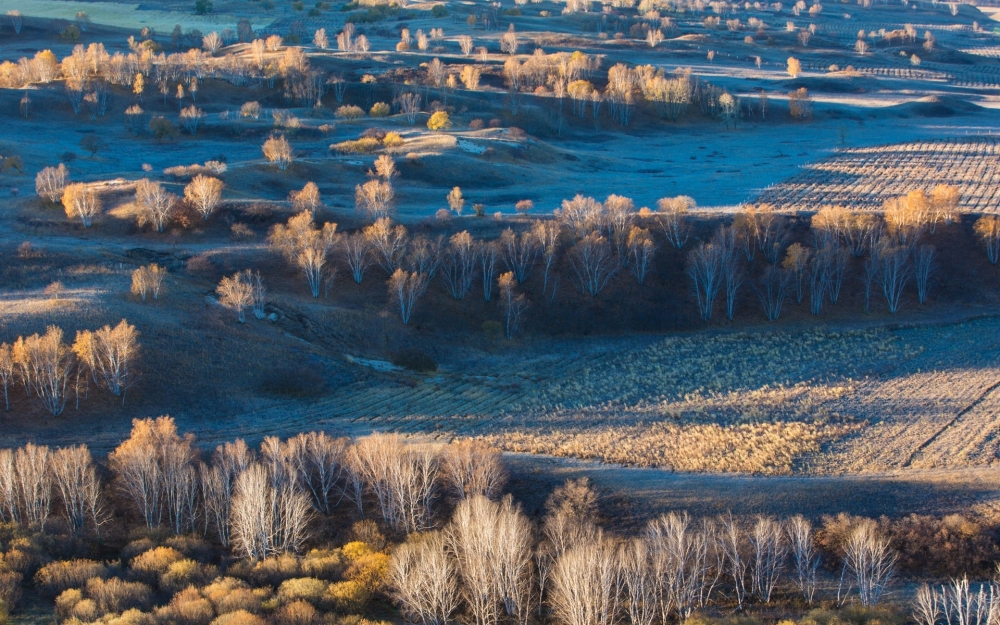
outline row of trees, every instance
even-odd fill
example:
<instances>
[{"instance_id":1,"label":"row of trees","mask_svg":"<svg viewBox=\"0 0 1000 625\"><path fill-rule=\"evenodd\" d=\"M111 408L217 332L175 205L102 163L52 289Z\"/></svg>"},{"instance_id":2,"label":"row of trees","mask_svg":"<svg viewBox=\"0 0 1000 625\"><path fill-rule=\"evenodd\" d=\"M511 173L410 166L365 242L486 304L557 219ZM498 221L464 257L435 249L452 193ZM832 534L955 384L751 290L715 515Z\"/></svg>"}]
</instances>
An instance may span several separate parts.
<instances>
[{"instance_id":1,"label":"row of trees","mask_svg":"<svg viewBox=\"0 0 1000 625\"><path fill-rule=\"evenodd\" d=\"M32 527L43 527L52 514L52 501L61 502L63 516L71 522L74 532L98 531L118 499L149 529L164 526L176 534L195 533L214 536L222 546L231 546L241 555L255 560L277 553L298 551L309 535L312 515L330 515L338 504L346 501L360 515L373 514L393 531L414 532L435 527L447 503L479 495L498 496L507 479L498 451L468 440L437 449L406 444L396 435L378 434L356 441L332 437L320 432L302 433L285 441L267 436L257 453L240 440L220 445L203 461L191 435L180 436L171 417L134 420L131 435L107 457L114 491L101 488L92 459L85 447L55 450L33 446L0 452L0 508L6 520ZM72 469L61 466L72 460Z\"/></svg>"},{"instance_id":2,"label":"row of trees","mask_svg":"<svg viewBox=\"0 0 1000 625\"><path fill-rule=\"evenodd\" d=\"M761 516L750 522L727 515L714 519L692 520L686 513L668 513L650 521L641 535L619 538L605 533L593 521L595 509L592 491L584 484L571 482L552 494L539 532L509 496L498 502L481 496L461 501L445 528L412 538L394 551L390 571L395 597L409 622L441 625L456 621L493 625L506 621L526 624L547 611L561 625L588 625L626 622L636 625L652 625L686 621L694 611L719 602L741 609L751 602L770 603L777 588L790 585L810 605L816 598L820 560L811 523L799 515L783 521ZM836 602L856 600L866 607L878 604L894 575L896 555L874 521L863 519L854 524L844 537Z\"/></svg>"},{"instance_id":3,"label":"row of trees","mask_svg":"<svg viewBox=\"0 0 1000 625\"><path fill-rule=\"evenodd\" d=\"M956 217L959 197L956 187L940 184L928 194L918 191L886 201L882 214L853 212L841 206L823 206L810 220L809 244L789 243L791 221L768 205L749 205L742 208L731 224L720 226L710 240L701 243L687 255L687 268L701 317L709 321L718 294L724 294L726 314L732 320L741 288L749 281L766 317L773 321L780 316L783 305L792 298L799 305L808 294L811 314L820 314L825 300L836 305L854 257L861 263L859 279L863 287L865 312L869 311L873 290L880 291L891 314L899 310L902 296L911 279L915 284L918 303L926 302L930 277L935 269L937 254L934 246L920 243L928 235L933 235L938 225L951 223ZM990 216L977 223L976 232L986 243L988 253L994 239ZM752 281L754 261L758 253L766 261Z\"/></svg>"},{"instance_id":4,"label":"row of trees","mask_svg":"<svg viewBox=\"0 0 1000 625\"><path fill-rule=\"evenodd\" d=\"M652 269L659 246L650 229L659 230L669 246L681 250L688 242L693 224L689 215L695 201L685 196L660 199L656 211L637 209L631 199L613 194L603 202L579 195L562 203L553 220L538 220L519 233L508 227L497 240L476 240L466 231L433 239L420 235L410 238L406 228L381 215L370 225L349 234L337 233L336 224L314 225L311 213L306 210L272 231L271 244L304 271L314 297L332 273L326 267L336 253L359 285L370 267L378 264L390 278L390 297L399 303L404 322L433 279L439 275L450 297L461 301L479 281L485 300L491 301L503 266L511 275L506 285L524 285L537 265L541 264L543 297L556 294L552 272L563 260L579 293L596 297L617 275L627 270L641 286ZM937 259L935 246L922 243L941 225L956 219L959 196L956 187L940 185L927 194L919 190L887 201L882 214L854 212L839 206L824 206L812 217L806 243L790 242L793 221L767 205L746 205L731 221L687 254L687 271L701 318L709 320L719 295L724 295L726 315L732 320L744 286L753 291L769 321L778 318L789 299L800 305L808 296L810 311L819 315L825 302L836 305L853 264L861 264L858 277L864 289L865 311L869 310L873 292L881 292L891 313L898 311L907 286L914 283L918 302L924 304ZM975 227L994 263L1000 249L1000 220L986 215ZM387 185L392 176L392 161L386 156L376 163L380 173L370 182ZM454 210L460 210L465 200L457 188L446 198ZM508 306L505 311L524 309Z\"/></svg>"},{"instance_id":5,"label":"row of trees","mask_svg":"<svg viewBox=\"0 0 1000 625\"><path fill-rule=\"evenodd\" d=\"M124 403L127 391L139 380L138 364L140 347L136 328L123 320L114 327L107 325L95 331L78 331L72 345L65 343L62 328L50 326L44 335L35 334L19 338L12 344L0 343L0 381L4 388L6 409L10 410L10 393L15 384L19 384L28 397L35 396L54 417L61 414L70 395L71 382L78 406L81 394L86 397L89 392L90 383L105 388Z\"/></svg>"}]
</instances>

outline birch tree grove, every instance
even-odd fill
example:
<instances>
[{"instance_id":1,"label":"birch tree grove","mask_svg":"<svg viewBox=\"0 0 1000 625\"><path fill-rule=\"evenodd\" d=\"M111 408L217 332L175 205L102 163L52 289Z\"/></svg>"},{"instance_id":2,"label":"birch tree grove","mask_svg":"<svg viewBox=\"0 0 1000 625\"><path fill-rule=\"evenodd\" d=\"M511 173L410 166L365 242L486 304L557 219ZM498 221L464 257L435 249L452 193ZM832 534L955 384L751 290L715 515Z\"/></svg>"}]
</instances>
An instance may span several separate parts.
<instances>
[{"instance_id":1,"label":"birch tree grove","mask_svg":"<svg viewBox=\"0 0 1000 625\"><path fill-rule=\"evenodd\" d=\"M433 532L425 535L418 540L404 543L393 554L389 572L394 590L393 594L408 622L423 625L447 625L459 605L459 591L456 567L449 553L445 536L439 532Z\"/></svg>"},{"instance_id":2,"label":"birch tree grove","mask_svg":"<svg viewBox=\"0 0 1000 625\"><path fill-rule=\"evenodd\" d=\"M29 527L43 528L51 512L52 479L50 469L52 456L48 447L29 443L14 452L13 459L15 470L15 489L20 503L23 522Z\"/></svg>"},{"instance_id":3,"label":"birch tree grove","mask_svg":"<svg viewBox=\"0 0 1000 625\"><path fill-rule=\"evenodd\" d=\"M445 448L443 460L443 473L446 488L456 499L461 500L476 496L484 496L490 499L498 498L507 480L507 474L499 451L481 442L470 440L462 440L451 444Z\"/></svg>"},{"instance_id":4,"label":"birch tree grove","mask_svg":"<svg viewBox=\"0 0 1000 625\"><path fill-rule=\"evenodd\" d=\"M191 436L183 438L178 436L176 426L170 417L133 419L131 437L117 447L109 457L109 463L118 487L127 500L131 502L148 528L156 528L166 516L176 525L184 525L186 510L179 503L184 498L178 495L188 481L184 474L194 458Z\"/></svg>"},{"instance_id":5,"label":"birch tree grove","mask_svg":"<svg viewBox=\"0 0 1000 625\"><path fill-rule=\"evenodd\" d=\"M245 557L252 560L259 560L269 555L288 552L297 552L308 537L308 524L310 509L308 498L295 483L274 484L274 474L263 465L255 463L251 465L240 474L235 483L230 522L234 548Z\"/></svg>"},{"instance_id":6,"label":"birch tree grove","mask_svg":"<svg viewBox=\"0 0 1000 625\"><path fill-rule=\"evenodd\" d=\"M238 439L234 442L219 445L214 452L212 466L201 464L200 469L206 526L210 525L214 527L223 546L229 546L231 533L231 506L237 477L247 469L252 459L252 454L243 439Z\"/></svg>"},{"instance_id":7,"label":"birch tree grove","mask_svg":"<svg viewBox=\"0 0 1000 625\"><path fill-rule=\"evenodd\" d=\"M462 590L471 621L477 625L496 625L504 613L515 622L523 624L528 620L532 604L532 544L530 523L509 496L499 503L479 496L461 500L445 532L456 558L463 583Z\"/></svg>"},{"instance_id":8,"label":"birch tree grove","mask_svg":"<svg viewBox=\"0 0 1000 625\"><path fill-rule=\"evenodd\" d=\"M362 477L368 491L373 497L386 524L393 529L410 532L428 529L433 525L433 505L438 495L440 460L434 451L407 447L396 434L374 434L361 440L352 448L349 462L354 470Z\"/></svg>"},{"instance_id":9,"label":"birch tree grove","mask_svg":"<svg viewBox=\"0 0 1000 625\"><path fill-rule=\"evenodd\" d=\"M556 560L551 576L551 587L550 600L554 616L565 625L613 625L617 617L619 597L618 592L620 581L614 546L607 538L599 537L597 541L574 546Z\"/></svg>"}]
</instances>

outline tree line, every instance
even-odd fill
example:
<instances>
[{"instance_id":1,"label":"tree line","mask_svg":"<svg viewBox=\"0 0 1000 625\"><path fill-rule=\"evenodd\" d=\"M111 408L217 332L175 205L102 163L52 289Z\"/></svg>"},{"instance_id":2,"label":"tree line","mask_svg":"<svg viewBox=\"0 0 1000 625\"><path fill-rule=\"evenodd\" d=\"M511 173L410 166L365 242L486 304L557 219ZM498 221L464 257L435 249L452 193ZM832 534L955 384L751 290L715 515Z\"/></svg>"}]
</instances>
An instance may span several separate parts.
<instances>
[{"instance_id":1,"label":"tree line","mask_svg":"<svg viewBox=\"0 0 1000 625\"><path fill-rule=\"evenodd\" d=\"M62 328L50 325L43 335L36 333L26 337L18 337L12 344L0 343L0 382L3 386L6 410L10 411L10 394L15 386L20 386L28 398L34 396L52 416L61 415L72 393L78 408L81 397L87 398L91 384L98 388L104 388L124 403L127 392L140 378L139 363L140 346L136 329L123 319L117 326L104 325L101 329L78 331L72 345L65 342Z\"/></svg>"}]
</instances>

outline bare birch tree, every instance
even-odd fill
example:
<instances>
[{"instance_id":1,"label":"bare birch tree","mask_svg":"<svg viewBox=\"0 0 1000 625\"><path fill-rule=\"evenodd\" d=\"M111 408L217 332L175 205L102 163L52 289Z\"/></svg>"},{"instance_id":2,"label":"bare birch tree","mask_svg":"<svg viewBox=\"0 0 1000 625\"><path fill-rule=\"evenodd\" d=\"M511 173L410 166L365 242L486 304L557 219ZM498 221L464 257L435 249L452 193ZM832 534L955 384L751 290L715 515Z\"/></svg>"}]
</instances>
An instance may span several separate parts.
<instances>
[{"instance_id":1,"label":"bare birch tree","mask_svg":"<svg viewBox=\"0 0 1000 625\"><path fill-rule=\"evenodd\" d=\"M476 242L466 230L452 235L446 248L441 266L441 275L448 288L450 295L457 300L462 300L471 288L475 276L476 262Z\"/></svg>"},{"instance_id":2,"label":"bare birch tree","mask_svg":"<svg viewBox=\"0 0 1000 625\"><path fill-rule=\"evenodd\" d=\"M78 357L90 367L93 378L102 381L111 393L117 397L122 397L123 405L127 391L138 380L137 361L140 349L138 338L139 334L133 325L128 324L124 319L113 328L107 325L93 332L87 331L78 332L73 348ZM88 355L85 359L82 354Z\"/></svg>"},{"instance_id":3,"label":"bare birch tree","mask_svg":"<svg viewBox=\"0 0 1000 625\"><path fill-rule=\"evenodd\" d=\"M440 469L440 462L436 454L426 449L408 448L395 434L374 434L357 442L352 448L349 462L365 484L367 490L374 498L387 525L398 530L411 532L429 529L433 521L433 506L438 493L438 477Z\"/></svg>"},{"instance_id":4,"label":"bare birch tree","mask_svg":"<svg viewBox=\"0 0 1000 625\"><path fill-rule=\"evenodd\" d=\"M29 527L42 530L51 513L52 478L50 465L52 456L48 447L29 443L14 452L13 460L15 469L16 491L21 506L22 522Z\"/></svg>"},{"instance_id":5,"label":"bare birch tree","mask_svg":"<svg viewBox=\"0 0 1000 625\"><path fill-rule=\"evenodd\" d=\"M880 533L875 522L865 518L852 529L844 546L844 562L838 592L838 597L846 596L852 587L857 591L859 602L864 606L869 607L877 604L894 577L897 555L890 545L888 538Z\"/></svg>"},{"instance_id":6,"label":"bare birch tree","mask_svg":"<svg viewBox=\"0 0 1000 625\"><path fill-rule=\"evenodd\" d=\"M22 509L18 492L17 471L15 463L15 454L13 449L5 448L0 448L0 510L5 521L20 524L22 519Z\"/></svg>"},{"instance_id":7,"label":"bare birch tree","mask_svg":"<svg viewBox=\"0 0 1000 625\"><path fill-rule=\"evenodd\" d=\"M216 292L219 296L219 304L236 312L239 324L245 323L247 310L251 308L253 301L253 277L250 270L245 270L230 276L224 276L216 288Z\"/></svg>"},{"instance_id":8,"label":"bare birch tree","mask_svg":"<svg viewBox=\"0 0 1000 625\"><path fill-rule=\"evenodd\" d=\"M323 224L322 228L317 228L314 223L312 211L304 211L289 219L286 225L278 224L273 227L268 239L271 246L282 254L290 263L294 263L304 272L313 297L318 297L323 280L328 255L338 241L336 233L337 224L328 222Z\"/></svg>"},{"instance_id":9,"label":"bare birch tree","mask_svg":"<svg viewBox=\"0 0 1000 625\"><path fill-rule=\"evenodd\" d=\"M690 226L687 219L688 212L696 206L694 200L686 196L678 196L673 198L663 198L657 201L657 206L660 226L670 244L679 250L685 245L690 233Z\"/></svg>"},{"instance_id":10,"label":"bare birch tree","mask_svg":"<svg viewBox=\"0 0 1000 625\"><path fill-rule=\"evenodd\" d=\"M634 226L629 231L626 241L628 253L628 261L629 271L636 277L638 284L642 285L650 269L655 254L656 248L654 241L648 230Z\"/></svg>"},{"instance_id":11,"label":"bare birch tree","mask_svg":"<svg viewBox=\"0 0 1000 625\"><path fill-rule=\"evenodd\" d=\"M364 233L359 231L345 236L342 240L342 249L344 254L344 258L351 272L352 277L357 284L361 284L366 270L373 263L373 257L372 253L373 247L371 241Z\"/></svg>"},{"instance_id":12,"label":"bare birch tree","mask_svg":"<svg viewBox=\"0 0 1000 625\"><path fill-rule=\"evenodd\" d=\"M68 218L79 218L84 227L90 227L93 222L93 218L100 214L102 208L102 204L99 194L90 186L84 183L67 184L62 193L62 202Z\"/></svg>"},{"instance_id":13,"label":"bare birch tree","mask_svg":"<svg viewBox=\"0 0 1000 625\"><path fill-rule=\"evenodd\" d=\"M407 272L398 267L389 279L388 283L390 298L398 304L403 324L408 326L415 304L426 291L428 280L426 275L415 272Z\"/></svg>"},{"instance_id":14,"label":"bare birch tree","mask_svg":"<svg viewBox=\"0 0 1000 625\"><path fill-rule=\"evenodd\" d=\"M748 542L745 531L740 523L731 513L719 519L719 546L724 557L725 576L732 582L734 594L738 606L741 610L747 597L746 578L748 569L750 564Z\"/></svg>"},{"instance_id":15,"label":"bare birch tree","mask_svg":"<svg viewBox=\"0 0 1000 625\"><path fill-rule=\"evenodd\" d=\"M551 588L550 599L554 617L564 625L613 625L619 617L621 602L620 592L621 580L615 556L615 548L609 540L602 537L594 542L573 547L557 559L551 575Z\"/></svg>"},{"instance_id":16,"label":"bare birch tree","mask_svg":"<svg viewBox=\"0 0 1000 625\"><path fill-rule=\"evenodd\" d=\"M402 259L406 252L408 240L406 228L401 223L394 226L388 217L380 217L372 224L362 230L378 263L388 275L392 275L399 266Z\"/></svg>"},{"instance_id":17,"label":"bare birch tree","mask_svg":"<svg viewBox=\"0 0 1000 625\"><path fill-rule=\"evenodd\" d=\"M561 231L559 223L555 220L540 220L535 222L532 228L532 233L539 245L542 258L543 268L543 293L547 290L551 270L555 262L559 249L559 239Z\"/></svg>"},{"instance_id":18,"label":"bare birch tree","mask_svg":"<svg viewBox=\"0 0 1000 625\"><path fill-rule=\"evenodd\" d=\"M478 441L467 439L452 443L445 448L443 456L443 477L448 491L459 500L481 495L494 500L498 498L507 480L507 472L500 453L497 449Z\"/></svg>"},{"instance_id":19,"label":"bare birch tree","mask_svg":"<svg viewBox=\"0 0 1000 625\"><path fill-rule=\"evenodd\" d=\"M45 335L34 334L28 337L19 338L12 349L13 357L20 370L25 387L29 394L34 393L53 416L57 416L63 412L67 398L67 386L73 366L73 352L63 341L63 330L54 326L49 326Z\"/></svg>"},{"instance_id":20,"label":"bare birch tree","mask_svg":"<svg viewBox=\"0 0 1000 625\"><path fill-rule=\"evenodd\" d=\"M877 262L877 274L878 282L889 309L889 312L893 314L899 310L904 289L913 274L913 270L910 264L910 253L906 247L885 242L884 244L880 244L877 253L873 251L872 256Z\"/></svg>"},{"instance_id":21,"label":"bare birch tree","mask_svg":"<svg viewBox=\"0 0 1000 625\"><path fill-rule=\"evenodd\" d=\"M267 467L254 463L241 473L236 480L231 511L231 527L233 546L245 557L252 560L258 560L273 554L298 551L308 536L309 506L308 498L294 483L275 485Z\"/></svg>"},{"instance_id":22,"label":"bare birch tree","mask_svg":"<svg viewBox=\"0 0 1000 625\"><path fill-rule=\"evenodd\" d=\"M522 315L529 305L523 293L516 293L518 284L512 272L506 272L499 277L498 284L501 308L505 323L505 337L510 340L519 328Z\"/></svg>"},{"instance_id":23,"label":"bare birch tree","mask_svg":"<svg viewBox=\"0 0 1000 625\"><path fill-rule=\"evenodd\" d=\"M64 194L64 190L67 184L69 176L65 164L61 163L56 167L47 167L42 169L36 176L35 188L38 196L47 199L49 202L54 204L60 201Z\"/></svg>"},{"instance_id":24,"label":"bare birch tree","mask_svg":"<svg viewBox=\"0 0 1000 625\"><path fill-rule=\"evenodd\" d=\"M928 245L922 245L915 248L913 252L913 270L918 296L918 303L922 305L926 302L930 277L933 273L936 267L936 250L934 246Z\"/></svg>"},{"instance_id":25,"label":"bare birch tree","mask_svg":"<svg viewBox=\"0 0 1000 625\"><path fill-rule=\"evenodd\" d=\"M220 179L209 176L197 175L192 180L184 189L185 200L190 204L207 220L216 209L221 201L221 195L225 185Z\"/></svg>"},{"instance_id":26,"label":"bare birch tree","mask_svg":"<svg viewBox=\"0 0 1000 625\"><path fill-rule=\"evenodd\" d=\"M355 208L373 220L388 217L393 208L394 190L390 182L378 179L373 179L355 186Z\"/></svg>"},{"instance_id":27,"label":"bare birch tree","mask_svg":"<svg viewBox=\"0 0 1000 625\"><path fill-rule=\"evenodd\" d=\"M497 272L497 265L499 258L499 249L498 244L494 241L478 241L476 247L476 257L480 266L480 273L482 281L484 298L487 302L491 301L493 287L496 280Z\"/></svg>"},{"instance_id":28,"label":"bare birch tree","mask_svg":"<svg viewBox=\"0 0 1000 625\"><path fill-rule=\"evenodd\" d=\"M812 526L809 521L800 515L796 515L788 520L786 530L788 536L795 577L795 582L807 603L812 604L817 587L817 575L820 559L813 542Z\"/></svg>"},{"instance_id":29,"label":"bare birch tree","mask_svg":"<svg viewBox=\"0 0 1000 625\"><path fill-rule=\"evenodd\" d=\"M167 192L160 183L144 178L137 182L135 196L136 204L139 209L139 222L141 226L147 223L152 224L156 231L162 233L174 210L176 202L176 196Z\"/></svg>"},{"instance_id":30,"label":"bare birch tree","mask_svg":"<svg viewBox=\"0 0 1000 625\"><path fill-rule=\"evenodd\" d=\"M780 524L773 519L763 516L758 518L749 537L753 554L753 564L751 571L752 589L757 598L764 602L769 603L773 592L779 580L787 553L787 546L783 529Z\"/></svg>"},{"instance_id":31,"label":"bare birch tree","mask_svg":"<svg viewBox=\"0 0 1000 625\"><path fill-rule=\"evenodd\" d=\"M499 246L502 258L507 269L512 272L519 283L523 283L526 279L537 258L539 251L539 240L532 231L526 231L518 235L508 228L503 231L499 240Z\"/></svg>"},{"instance_id":32,"label":"bare birch tree","mask_svg":"<svg viewBox=\"0 0 1000 625\"><path fill-rule=\"evenodd\" d=\"M11 346L7 342L0 344L0 381L3 385L6 410L10 411L10 403L9 394L10 386L14 379L16 365L14 360Z\"/></svg>"},{"instance_id":33,"label":"bare birch tree","mask_svg":"<svg viewBox=\"0 0 1000 625\"><path fill-rule=\"evenodd\" d=\"M344 465L346 461L347 441L341 438L333 438L322 432L301 433L288 440L291 456L300 486L309 493L313 508L318 512L329 515L333 511L335 490L344 470Z\"/></svg>"},{"instance_id":34,"label":"bare birch tree","mask_svg":"<svg viewBox=\"0 0 1000 625\"><path fill-rule=\"evenodd\" d=\"M722 250L717 244L709 243L703 243L688 254L687 265L687 272L692 280L692 284L701 318L705 321L710 321L715 300L721 284L721 272Z\"/></svg>"},{"instance_id":35,"label":"bare birch tree","mask_svg":"<svg viewBox=\"0 0 1000 625\"><path fill-rule=\"evenodd\" d=\"M974 225L974 230L976 235L984 245L986 249L988 259L990 263L996 265L1000 256L1000 217L993 215L984 215L977 220Z\"/></svg>"},{"instance_id":36,"label":"bare birch tree","mask_svg":"<svg viewBox=\"0 0 1000 625\"><path fill-rule=\"evenodd\" d=\"M595 297L608 284L619 268L609 243L606 238L595 232L587 235L582 239L569 251L571 264L580 292Z\"/></svg>"},{"instance_id":37,"label":"bare birch tree","mask_svg":"<svg viewBox=\"0 0 1000 625\"><path fill-rule=\"evenodd\" d=\"M234 442L227 442L217 447L213 455L212 466L201 464L200 469L206 527L210 524L214 527L222 545L227 547L230 543L231 507L237 477L248 468L252 460L252 453L242 439L238 439Z\"/></svg>"},{"instance_id":38,"label":"bare birch tree","mask_svg":"<svg viewBox=\"0 0 1000 625\"><path fill-rule=\"evenodd\" d=\"M459 605L459 594L458 577L455 564L449 552L446 537L438 531L422 535L419 540L408 541L395 550L390 561L389 576L394 590L393 594L408 622L423 625L448 625Z\"/></svg>"}]
</instances>

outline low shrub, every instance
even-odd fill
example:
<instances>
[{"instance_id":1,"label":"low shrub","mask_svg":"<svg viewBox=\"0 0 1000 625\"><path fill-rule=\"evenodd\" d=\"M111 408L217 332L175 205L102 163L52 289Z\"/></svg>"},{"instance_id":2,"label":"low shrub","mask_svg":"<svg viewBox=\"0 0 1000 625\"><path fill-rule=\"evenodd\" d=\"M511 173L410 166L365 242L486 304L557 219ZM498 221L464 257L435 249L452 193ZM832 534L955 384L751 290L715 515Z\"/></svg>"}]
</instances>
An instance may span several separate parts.
<instances>
[{"instance_id":1,"label":"low shrub","mask_svg":"<svg viewBox=\"0 0 1000 625\"><path fill-rule=\"evenodd\" d=\"M275 620L278 625L312 625L317 622L319 618L319 614L315 608L309 603L299 600L283 606L275 613Z\"/></svg>"},{"instance_id":2,"label":"low shrub","mask_svg":"<svg viewBox=\"0 0 1000 625\"><path fill-rule=\"evenodd\" d=\"M171 565L184 559L184 555L179 551L171 547L160 546L144 552L134 558L131 563L131 569L135 577L149 583L155 583L161 575L167 572Z\"/></svg>"},{"instance_id":3,"label":"low shrub","mask_svg":"<svg viewBox=\"0 0 1000 625\"><path fill-rule=\"evenodd\" d=\"M174 595L169 604L157 610L157 618L162 622L172 622L181 625L208 625L216 617L212 604L193 587L189 587Z\"/></svg>"},{"instance_id":4,"label":"low shrub","mask_svg":"<svg viewBox=\"0 0 1000 625\"><path fill-rule=\"evenodd\" d=\"M35 582L42 591L48 594L57 595L68 589L83 587L90 578L106 578L108 573L107 567L101 563L91 560L80 559L80 560L63 561L53 562L42 567L35 575Z\"/></svg>"},{"instance_id":5,"label":"low shrub","mask_svg":"<svg viewBox=\"0 0 1000 625\"><path fill-rule=\"evenodd\" d=\"M372 593L359 582L350 580L330 584L326 591L326 600L337 610L343 613L348 613L361 611L369 601Z\"/></svg>"},{"instance_id":6,"label":"low shrub","mask_svg":"<svg viewBox=\"0 0 1000 625\"><path fill-rule=\"evenodd\" d=\"M393 364L417 372L433 372L437 370L438 366L437 362L431 357L422 351L415 349L403 349L391 354L390 359Z\"/></svg>"},{"instance_id":7,"label":"low shrub","mask_svg":"<svg viewBox=\"0 0 1000 625\"><path fill-rule=\"evenodd\" d=\"M266 625L266 621L259 616L243 610L240 610L222 615L211 621L211 625Z\"/></svg>"},{"instance_id":8,"label":"low shrub","mask_svg":"<svg viewBox=\"0 0 1000 625\"><path fill-rule=\"evenodd\" d=\"M355 105L343 105L336 109L335 116L339 118L351 120L361 118L365 116L364 110Z\"/></svg>"},{"instance_id":9,"label":"low shrub","mask_svg":"<svg viewBox=\"0 0 1000 625\"><path fill-rule=\"evenodd\" d=\"M309 577L289 579L282 582L278 589L277 594L280 601L284 604L299 600L303 600L315 604L321 601L327 588L327 584L321 580Z\"/></svg>"},{"instance_id":10,"label":"low shrub","mask_svg":"<svg viewBox=\"0 0 1000 625\"><path fill-rule=\"evenodd\" d=\"M96 602L100 611L105 613L112 612L118 613L131 608L142 608L148 605L152 596L152 592L149 586L140 582L127 582L115 577L105 580L96 577L87 582L85 592L86 596Z\"/></svg>"},{"instance_id":11,"label":"low shrub","mask_svg":"<svg viewBox=\"0 0 1000 625\"><path fill-rule=\"evenodd\" d=\"M346 154L370 154L375 152L382 147L382 143L378 139L365 137L355 140L350 140L331 145L330 150Z\"/></svg>"}]
</instances>

